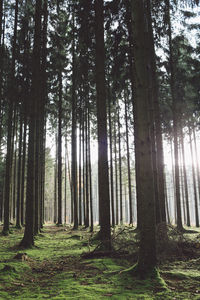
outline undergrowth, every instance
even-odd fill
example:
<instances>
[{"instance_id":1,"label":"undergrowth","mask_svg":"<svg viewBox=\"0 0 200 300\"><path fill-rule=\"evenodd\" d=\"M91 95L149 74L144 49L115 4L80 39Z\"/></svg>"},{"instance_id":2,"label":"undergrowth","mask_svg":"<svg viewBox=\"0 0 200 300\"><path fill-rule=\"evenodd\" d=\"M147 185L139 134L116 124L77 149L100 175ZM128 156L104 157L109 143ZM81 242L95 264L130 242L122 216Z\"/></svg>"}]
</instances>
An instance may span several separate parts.
<instances>
[{"instance_id":1,"label":"undergrowth","mask_svg":"<svg viewBox=\"0 0 200 300\"><path fill-rule=\"evenodd\" d=\"M82 228L76 231L69 227L45 226L42 232L35 238L35 247L22 251L17 247L23 235L23 229L12 228L13 233L8 236L0 235L0 299L82 299L158 299L200 299L199 281L200 277L200 231L179 233L172 227L168 228L168 236L166 240L158 238L159 272L154 276L145 280L136 277L130 272L124 272L136 263L139 244L139 237L134 228L127 226L116 227L112 234L113 251L109 254L101 253L95 256L99 248L99 243L90 232ZM85 258L88 251L92 257Z\"/></svg>"}]
</instances>

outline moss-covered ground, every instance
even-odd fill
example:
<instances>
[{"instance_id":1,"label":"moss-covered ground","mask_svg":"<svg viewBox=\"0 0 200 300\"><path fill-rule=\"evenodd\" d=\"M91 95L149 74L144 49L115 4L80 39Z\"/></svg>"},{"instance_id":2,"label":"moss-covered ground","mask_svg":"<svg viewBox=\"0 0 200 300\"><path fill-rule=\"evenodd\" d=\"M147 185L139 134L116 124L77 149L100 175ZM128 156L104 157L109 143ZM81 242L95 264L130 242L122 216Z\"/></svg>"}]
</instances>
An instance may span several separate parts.
<instances>
[{"instance_id":1,"label":"moss-covered ground","mask_svg":"<svg viewBox=\"0 0 200 300\"><path fill-rule=\"evenodd\" d=\"M73 231L71 227L67 227L45 226L41 233L35 238L35 248L23 250L17 247L23 235L23 230L12 229L13 233L8 236L0 236L0 299L92 299L96 300L101 299L164 299L200 299L200 231L194 232L187 232L183 234L179 234L171 229L170 241L166 241L162 238L158 248L159 254L159 269L161 278L151 278L144 280L135 277L129 272L123 272L136 262L137 258L138 242L137 232L131 227L123 227L117 228L113 234L113 244L116 250L108 256L96 256L88 258L84 257L83 253L94 251L98 247L98 242L92 237L90 232L82 228L77 231ZM20 257L19 253L23 253L27 253Z\"/></svg>"}]
</instances>

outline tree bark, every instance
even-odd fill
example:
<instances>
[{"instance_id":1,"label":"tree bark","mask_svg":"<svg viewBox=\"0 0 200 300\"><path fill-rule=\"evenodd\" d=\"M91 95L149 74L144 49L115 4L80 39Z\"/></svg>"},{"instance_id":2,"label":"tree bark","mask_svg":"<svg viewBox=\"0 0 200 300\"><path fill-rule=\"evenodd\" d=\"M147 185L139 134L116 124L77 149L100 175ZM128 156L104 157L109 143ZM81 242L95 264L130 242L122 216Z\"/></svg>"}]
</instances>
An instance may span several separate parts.
<instances>
[{"instance_id":1,"label":"tree bark","mask_svg":"<svg viewBox=\"0 0 200 300\"><path fill-rule=\"evenodd\" d=\"M35 182L36 150L36 123L38 111L38 105L37 101L41 101L41 67L40 63L41 53L41 22L42 0L36 0L35 17L35 24L34 41L32 61L32 82L30 102L29 119L29 130L28 151L27 174L26 204L26 224L23 238L20 245L24 247L30 247L34 245L34 231L35 209Z\"/></svg>"},{"instance_id":2,"label":"tree bark","mask_svg":"<svg viewBox=\"0 0 200 300\"><path fill-rule=\"evenodd\" d=\"M127 162L128 179L128 183L129 201L129 224L133 224L133 213L132 200L132 196L131 179L130 162L130 157L129 140L128 122L128 109L127 96L126 94L124 99L125 101L125 116L126 134L126 144Z\"/></svg>"},{"instance_id":3,"label":"tree bark","mask_svg":"<svg viewBox=\"0 0 200 300\"><path fill-rule=\"evenodd\" d=\"M89 179L90 195L90 225L91 223L90 228L90 232L93 232L93 225L94 227L93 220L93 197L92 180L92 174L91 161L91 157L90 140L90 125L89 110L88 112L88 163Z\"/></svg>"},{"instance_id":4,"label":"tree bark","mask_svg":"<svg viewBox=\"0 0 200 300\"><path fill-rule=\"evenodd\" d=\"M24 225L24 202L25 184L25 174L26 156L26 148L27 130L27 118L25 114L24 117L24 123L23 140L23 146L22 163L22 167L21 190L21 225Z\"/></svg>"},{"instance_id":5,"label":"tree bark","mask_svg":"<svg viewBox=\"0 0 200 300\"><path fill-rule=\"evenodd\" d=\"M55 136L56 144L56 151L55 155L54 172L54 222L56 225L58 218L58 208L57 201L58 203L57 196L57 176L58 170L57 166L58 156L58 143L57 132Z\"/></svg>"},{"instance_id":6,"label":"tree bark","mask_svg":"<svg viewBox=\"0 0 200 300\"><path fill-rule=\"evenodd\" d=\"M174 61L173 53L172 36L171 24L170 7L170 1L166 0L167 9L168 23L168 27L169 49L169 57L170 73L171 73L170 80L171 94L172 100L173 120L173 124L174 146L174 153L175 175L175 191L177 210L177 226L178 230L182 231L183 229L182 221L181 206L180 191L179 170L179 163L178 142L178 122L179 118L178 105L177 100L175 94L175 82Z\"/></svg>"},{"instance_id":7,"label":"tree bark","mask_svg":"<svg viewBox=\"0 0 200 300\"><path fill-rule=\"evenodd\" d=\"M194 166L195 164L194 156L193 152L192 139L192 131L190 125L189 127L189 133L190 145L190 149L192 161L192 169L193 185L194 198L195 210L195 223L196 227L199 227L199 214L198 203L197 190L197 186L195 170Z\"/></svg>"},{"instance_id":8,"label":"tree bark","mask_svg":"<svg viewBox=\"0 0 200 300\"><path fill-rule=\"evenodd\" d=\"M71 175L72 185L72 189L73 209L73 213L74 229L78 229L78 211L77 190L77 102L75 88L76 90L75 82L76 84L76 71L75 50L75 46L74 25L74 11L73 13L73 31L72 52L72 142L71 146L72 160L72 172L71 170L72 176Z\"/></svg>"},{"instance_id":9,"label":"tree bark","mask_svg":"<svg viewBox=\"0 0 200 300\"><path fill-rule=\"evenodd\" d=\"M183 132L181 128L180 136L180 140L182 153L183 165L183 173L184 187L185 193L186 209L186 224L187 226L191 226L190 219L190 212L189 201L188 184L186 169L186 165L185 152L184 141L183 136Z\"/></svg>"},{"instance_id":10,"label":"tree bark","mask_svg":"<svg viewBox=\"0 0 200 300\"><path fill-rule=\"evenodd\" d=\"M14 98L14 94L13 85L12 88L10 87L9 102L7 128L7 151L6 155L5 186L4 207L4 219L3 234L8 234L9 232L9 216L10 196L11 175L12 173L12 155L13 157L12 148L12 136L13 120ZM15 5L15 11L14 30L12 48L12 57L11 68L10 85L14 83L15 81L15 71L16 49L17 35L18 13L18 6L19 2L20 1L16 0Z\"/></svg>"},{"instance_id":11,"label":"tree bark","mask_svg":"<svg viewBox=\"0 0 200 300\"><path fill-rule=\"evenodd\" d=\"M200 168L198 155L197 150L197 145L196 138L195 129L194 126L192 131L193 131L194 144L195 158L196 162L197 176L197 183L198 189L199 201L200 199Z\"/></svg>"},{"instance_id":12,"label":"tree bark","mask_svg":"<svg viewBox=\"0 0 200 300\"><path fill-rule=\"evenodd\" d=\"M109 126L109 132L110 150L110 189L111 205L111 209L112 215L111 213L112 219L112 225L114 228L115 224L115 217L114 200L114 193L113 176L113 145L112 141L113 137L112 132L112 128L111 111L111 100L109 97L108 102L108 108Z\"/></svg>"},{"instance_id":13,"label":"tree bark","mask_svg":"<svg viewBox=\"0 0 200 300\"><path fill-rule=\"evenodd\" d=\"M148 67L149 63L148 40L149 31L147 25L147 14L146 7L143 1L139 0L135 0L131 2L132 6L133 32L134 45L135 71L135 105L134 103L137 125L137 133L135 137L137 140L135 144L136 151L135 152L136 156L135 157L137 166L136 170L137 174L136 178L137 190L137 202L140 207L140 242L139 255L137 267L137 270L140 276L144 277L155 269L156 263L156 249L155 226L155 213L154 186L152 163L150 128L152 126L149 113L150 104L149 93L149 74L150 70Z\"/></svg>"},{"instance_id":14,"label":"tree bark","mask_svg":"<svg viewBox=\"0 0 200 300\"><path fill-rule=\"evenodd\" d=\"M96 43L95 47L96 57L96 87L97 115L98 137L98 177L99 199L100 225L100 238L103 244L106 249L111 249L111 241L110 218L110 210L109 187L108 165L107 132L107 124L106 101L106 95L105 72L105 60L104 37L104 13L103 0L95 0L95 39Z\"/></svg>"},{"instance_id":15,"label":"tree bark","mask_svg":"<svg viewBox=\"0 0 200 300\"><path fill-rule=\"evenodd\" d=\"M22 148L23 130L23 122L22 113L20 113L20 124L19 141L18 159L17 182L17 202L16 219L16 226L17 228L21 228L21 180L22 160Z\"/></svg>"},{"instance_id":16,"label":"tree bark","mask_svg":"<svg viewBox=\"0 0 200 300\"><path fill-rule=\"evenodd\" d=\"M59 93L59 98L58 117L58 223L56 224L61 225L62 225L62 77L61 70L58 75Z\"/></svg>"},{"instance_id":17,"label":"tree bark","mask_svg":"<svg viewBox=\"0 0 200 300\"><path fill-rule=\"evenodd\" d=\"M118 174L117 157L117 143L116 126L116 119L114 116L114 153L115 157L114 155L115 172L115 196L116 212L116 223L118 226L119 222L119 206L118 189Z\"/></svg>"},{"instance_id":18,"label":"tree bark","mask_svg":"<svg viewBox=\"0 0 200 300\"><path fill-rule=\"evenodd\" d=\"M82 143L81 139L83 127L82 129L82 109L79 110L81 110L80 113L80 117L79 134L79 225L82 225L82 174L83 176L82 171L82 162L81 158L82 150Z\"/></svg>"},{"instance_id":19,"label":"tree bark","mask_svg":"<svg viewBox=\"0 0 200 300\"><path fill-rule=\"evenodd\" d=\"M122 195L122 171L121 148L121 138L120 125L121 127L120 120L120 109L119 104L118 102L118 107L116 108L117 110L117 115L118 131L118 137L119 153L119 179L120 195L120 222L122 225L123 221L123 205L122 200L123 202Z\"/></svg>"}]
</instances>

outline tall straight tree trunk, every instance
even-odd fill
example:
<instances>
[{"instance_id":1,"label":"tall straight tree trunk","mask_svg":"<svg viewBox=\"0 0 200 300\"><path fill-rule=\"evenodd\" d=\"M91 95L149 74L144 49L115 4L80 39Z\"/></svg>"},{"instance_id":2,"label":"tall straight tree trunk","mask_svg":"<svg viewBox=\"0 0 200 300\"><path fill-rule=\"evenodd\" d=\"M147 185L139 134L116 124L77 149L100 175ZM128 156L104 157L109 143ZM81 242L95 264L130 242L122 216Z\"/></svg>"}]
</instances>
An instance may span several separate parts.
<instances>
[{"instance_id":1,"label":"tall straight tree trunk","mask_svg":"<svg viewBox=\"0 0 200 300\"><path fill-rule=\"evenodd\" d=\"M59 105L58 112L59 110L58 117L58 225L61 225L62 223L62 76L61 71L58 76L59 92Z\"/></svg>"},{"instance_id":2,"label":"tall straight tree trunk","mask_svg":"<svg viewBox=\"0 0 200 300\"><path fill-rule=\"evenodd\" d=\"M192 131L190 125L189 127L189 135L190 145L190 149L192 161L192 169L193 185L194 198L195 210L195 223L196 227L199 227L199 214L198 203L197 190L197 186L195 170L195 163L193 150L192 141Z\"/></svg>"},{"instance_id":3,"label":"tall straight tree trunk","mask_svg":"<svg viewBox=\"0 0 200 300\"><path fill-rule=\"evenodd\" d=\"M180 167L180 179L181 195L182 208L183 216L183 221L184 223L182 224L186 224L186 207L185 203L186 205L185 196L184 184L183 167L183 160L181 150L181 146L180 137L179 140L179 151L180 159L179 163Z\"/></svg>"},{"instance_id":4,"label":"tall straight tree trunk","mask_svg":"<svg viewBox=\"0 0 200 300\"><path fill-rule=\"evenodd\" d=\"M149 91L149 73L152 70L148 67L149 65L148 36L149 34L146 17L147 17L147 10L144 2L140 0L135 0L131 2L132 6L133 34L133 38L135 46L134 48L135 70L135 103L134 108L136 116L135 121L137 121L137 133L135 137L137 141L135 144L135 157L137 166L136 170L137 174L136 178L137 190L137 201L140 207L139 209L140 227L140 243L138 263L136 269L140 276L145 277L152 273L156 266L156 261L155 214L154 185L152 162L151 145L150 128L152 120L150 120L149 110L150 106Z\"/></svg>"},{"instance_id":5,"label":"tall straight tree trunk","mask_svg":"<svg viewBox=\"0 0 200 300\"><path fill-rule=\"evenodd\" d=\"M58 180L57 186L58 190L58 220L57 225L62 225L62 97L63 99L62 91L63 87L62 80L62 66L59 66L57 82L58 82L58 145L58 172L57 176L58 176L57 180ZM60 0L57 0L57 14L59 17L60 13ZM57 50L59 54L61 51L60 43L58 43ZM73 42L73 54L72 52L73 58L73 62L74 60L74 41ZM58 34L60 34L59 23L57 28ZM73 73L74 71L74 66L73 68ZM73 36L73 41L74 39L74 37ZM74 16L73 19L74 21Z\"/></svg>"},{"instance_id":6,"label":"tall straight tree trunk","mask_svg":"<svg viewBox=\"0 0 200 300\"><path fill-rule=\"evenodd\" d=\"M27 103L28 103L30 96L30 79L29 70L28 66L31 64L30 59L30 47L28 33L29 35L29 30L28 25L29 19L27 5L28 7L28 0L26 0L24 5L25 11L24 17L23 19L22 26L23 50L23 77L24 79L22 89L22 99L23 103L22 106L23 128L23 138L22 153L21 174L21 189L20 193L21 213L20 212L21 220L21 225L24 225L25 208L24 201L25 187L26 175L25 177L26 167L27 137L28 107Z\"/></svg>"},{"instance_id":7,"label":"tall straight tree trunk","mask_svg":"<svg viewBox=\"0 0 200 300\"><path fill-rule=\"evenodd\" d=\"M75 23L74 18L74 10L73 13L73 31L72 52L72 142L71 146L72 160L72 189L73 209L73 214L74 214L73 218L74 224L74 229L78 229L78 211L77 190L77 120L77 105L75 81L76 81L76 71L75 50L75 42L74 29Z\"/></svg>"},{"instance_id":8,"label":"tall straight tree trunk","mask_svg":"<svg viewBox=\"0 0 200 300\"><path fill-rule=\"evenodd\" d=\"M41 87L41 103L40 108L41 114L40 135L41 143L40 143L41 165L41 169L40 190L41 197L40 202L40 228L42 228L44 223L44 209L45 187L45 164L46 132L46 113L45 108L47 101L47 76L46 72L47 66L47 37L48 15L48 0L44 0L43 3L43 14L42 35L42 47L41 56L42 54L41 69L42 78Z\"/></svg>"},{"instance_id":9,"label":"tall straight tree trunk","mask_svg":"<svg viewBox=\"0 0 200 300\"><path fill-rule=\"evenodd\" d=\"M72 195L73 191L72 189L72 185L71 172L69 158L68 148L67 139L66 141L66 153L67 163L68 175L70 187L71 197L71 217L70 222L73 223L74 215L73 210L74 208Z\"/></svg>"},{"instance_id":10,"label":"tall straight tree trunk","mask_svg":"<svg viewBox=\"0 0 200 300\"><path fill-rule=\"evenodd\" d=\"M35 17L35 24L34 41L32 61L32 82L30 104L29 109L29 130L28 151L27 174L26 204L26 223L25 227L24 236L20 244L21 246L26 247L31 247L34 243L34 231L35 209L35 181L36 149L36 144L35 146L36 138L36 123L38 111L37 112L38 103L41 99L41 68L40 64L41 44L41 22L42 0L36 0Z\"/></svg>"},{"instance_id":11,"label":"tall straight tree trunk","mask_svg":"<svg viewBox=\"0 0 200 300\"><path fill-rule=\"evenodd\" d=\"M157 186L158 196L157 194L159 204L158 205L160 212L158 217L157 213L157 222L162 222L166 223L166 214L165 201L166 197L165 192L165 183L164 164L163 143L162 136L161 121L160 106L158 92L159 91L158 80L156 73L156 60L155 55L154 38L152 25L151 10L151 1L147 1L148 11L148 23L150 34L149 33L150 56L151 66L152 70L151 75L152 86L151 91L152 97L153 115L155 126L154 130L155 138L155 143L156 151L155 156L156 162Z\"/></svg>"},{"instance_id":12,"label":"tall straight tree trunk","mask_svg":"<svg viewBox=\"0 0 200 300\"><path fill-rule=\"evenodd\" d=\"M0 154L1 156L1 151L2 133L2 99L2 85L3 67L3 46L4 40L2 43L2 38L3 20L3 0L0 0ZM3 198L1 194L0 196L0 205L2 208L3 204ZM0 195L2 192L2 187L0 187Z\"/></svg>"},{"instance_id":13,"label":"tall straight tree trunk","mask_svg":"<svg viewBox=\"0 0 200 300\"><path fill-rule=\"evenodd\" d=\"M93 225L94 227L93 220L93 197L92 180L92 176L91 159L91 155L90 138L90 119L89 110L88 112L88 163L89 179L90 195L90 222L91 226L90 227L90 231L93 232Z\"/></svg>"},{"instance_id":14,"label":"tall straight tree trunk","mask_svg":"<svg viewBox=\"0 0 200 300\"><path fill-rule=\"evenodd\" d=\"M1 114L2 98L2 76L3 54L3 47L4 41L2 41L3 24L3 0L0 0L0 72L1 70L0 75L0 114Z\"/></svg>"},{"instance_id":15,"label":"tall straight tree trunk","mask_svg":"<svg viewBox=\"0 0 200 300\"><path fill-rule=\"evenodd\" d=\"M16 204L17 190L17 154L18 136L17 132L18 126L18 118L16 118L16 123L14 129L14 134L13 138L14 148L12 152L13 154L13 166L12 183L12 216L13 222L15 221L16 217L16 208L17 202Z\"/></svg>"},{"instance_id":16,"label":"tall straight tree trunk","mask_svg":"<svg viewBox=\"0 0 200 300\"><path fill-rule=\"evenodd\" d=\"M67 149L66 145L67 141L66 140L66 136L65 139L65 153L64 168L65 172L64 170L64 224L66 224L67 220Z\"/></svg>"},{"instance_id":17,"label":"tall straight tree trunk","mask_svg":"<svg viewBox=\"0 0 200 300\"><path fill-rule=\"evenodd\" d=\"M177 223L177 211L176 196L175 181L175 169L174 162L173 147L173 141L171 137L170 142L170 147L172 167L172 183L174 195L173 194L174 198L174 221L176 225Z\"/></svg>"},{"instance_id":18,"label":"tall straight tree trunk","mask_svg":"<svg viewBox=\"0 0 200 300\"><path fill-rule=\"evenodd\" d=\"M196 136L195 129L193 126L192 133L193 131L194 145L194 150L196 163L197 175L198 189L199 201L200 199L200 168L198 155L197 150L197 145Z\"/></svg>"},{"instance_id":19,"label":"tall straight tree trunk","mask_svg":"<svg viewBox=\"0 0 200 300\"><path fill-rule=\"evenodd\" d=\"M179 163L178 142L178 122L179 118L178 105L177 100L175 94L175 83L174 62L173 52L172 39L171 19L170 10L170 0L166 0L167 9L168 23L168 27L169 49L169 58L170 72L171 74L170 79L171 95L172 99L173 119L173 124L174 146L174 152L175 174L175 188L176 194L177 216L177 226L178 230L182 231L183 230L182 219L181 206L180 191L179 170Z\"/></svg>"},{"instance_id":20,"label":"tall straight tree trunk","mask_svg":"<svg viewBox=\"0 0 200 300\"><path fill-rule=\"evenodd\" d=\"M9 106L8 111L7 132L7 147L6 160L5 181L4 203L4 219L3 234L8 234L9 232L9 217L10 195L11 176L12 172L12 155L13 157L12 148L12 134L13 120L14 98L14 94L13 85L11 88L11 84L12 82L12 86L15 81L15 73L16 47L17 35L18 13L18 5L19 1L17 0L16 0L15 5L15 10L14 31L12 47L12 54L11 71L10 80L9 85L10 83L9 100L8 104Z\"/></svg>"},{"instance_id":21,"label":"tall straight tree trunk","mask_svg":"<svg viewBox=\"0 0 200 300\"><path fill-rule=\"evenodd\" d=\"M127 97L126 93L124 98L125 102L125 117L126 135L126 144L127 162L128 179L128 183L129 201L129 224L133 224L133 213L132 200L132 196L131 179L130 162L130 157L129 140L128 122L128 108Z\"/></svg>"},{"instance_id":22,"label":"tall straight tree trunk","mask_svg":"<svg viewBox=\"0 0 200 300\"><path fill-rule=\"evenodd\" d=\"M116 211L116 223L118 226L119 222L119 207L118 190L118 175L117 158L117 143L116 126L116 118L114 118L114 151L115 155L114 159L115 167L115 195Z\"/></svg>"},{"instance_id":23,"label":"tall straight tree trunk","mask_svg":"<svg viewBox=\"0 0 200 300\"><path fill-rule=\"evenodd\" d=\"M56 225L58 218L58 207L57 202L58 204L57 195L57 180L58 166L57 161L58 163L58 143L57 132L55 136L56 144L56 151L55 155L54 172L54 222Z\"/></svg>"},{"instance_id":24,"label":"tall straight tree trunk","mask_svg":"<svg viewBox=\"0 0 200 300\"><path fill-rule=\"evenodd\" d=\"M39 203L40 201L40 193L39 189L40 185L40 170L41 166L40 155L40 127L41 119L39 113L36 113L35 119L36 117L35 124L35 192L34 190L35 198L35 210L34 229L34 235L36 235L39 233L40 207ZM36 111L40 110L39 109L38 104L37 102Z\"/></svg>"},{"instance_id":25,"label":"tall straight tree trunk","mask_svg":"<svg viewBox=\"0 0 200 300\"><path fill-rule=\"evenodd\" d=\"M109 142L110 148L110 182L110 188L111 206L112 225L114 228L115 224L115 217L114 200L114 195L113 172L113 145L112 141L113 137L112 130L111 110L111 100L109 97L108 102L108 108L109 126L109 138L110 144Z\"/></svg>"},{"instance_id":26,"label":"tall straight tree trunk","mask_svg":"<svg viewBox=\"0 0 200 300\"><path fill-rule=\"evenodd\" d=\"M183 131L181 127L180 138L181 148L182 152L183 168L183 173L184 187L185 193L186 209L186 224L187 226L191 226L190 219L190 212L189 201L188 184L186 168L185 150L184 143L183 135Z\"/></svg>"},{"instance_id":27,"label":"tall straight tree trunk","mask_svg":"<svg viewBox=\"0 0 200 300\"><path fill-rule=\"evenodd\" d=\"M23 146L22 163L22 167L21 184L21 200L20 198L21 204L21 225L24 225L24 201L25 183L25 174L26 156L26 148L27 130L27 118L28 117L24 116L24 123L23 140Z\"/></svg>"},{"instance_id":28,"label":"tall straight tree trunk","mask_svg":"<svg viewBox=\"0 0 200 300\"><path fill-rule=\"evenodd\" d=\"M82 150L82 144L81 137L83 128L82 127L82 109L80 113L80 117L79 134L79 225L82 225L82 162L81 158Z\"/></svg>"},{"instance_id":29,"label":"tall straight tree trunk","mask_svg":"<svg viewBox=\"0 0 200 300\"><path fill-rule=\"evenodd\" d=\"M86 225L86 215L85 210L86 212L86 207L85 202L86 204L86 199L85 194L86 196L85 185L85 128L84 123L85 125L84 118L85 120L84 116L84 112L83 114L82 123L82 154L83 152L82 159L82 164L83 168L82 172L83 176L82 174L83 184L83 219L85 227Z\"/></svg>"},{"instance_id":30,"label":"tall straight tree trunk","mask_svg":"<svg viewBox=\"0 0 200 300\"><path fill-rule=\"evenodd\" d=\"M118 102L117 111L117 115L118 131L118 137L119 153L119 179L120 195L120 222L122 225L123 221L123 211L122 194L122 167L121 150L121 138L120 125L121 127L120 120L120 109L119 104Z\"/></svg>"},{"instance_id":31,"label":"tall straight tree trunk","mask_svg":"<svg viewBox=\"0 0 200 300\"><path fill-rule=\"evenodd\" d=\"M21 228L21 177L22 163L21 165L22 157L22 147L23 129L23 122L22 113L20 113L20 124L19 141L18 159L17 182L17 202L16 219L16 226L17 228Z\"/></svg>"},{"instance_id":32,"label":"tall straight tree trunk","mask_svg":"<svg viewBox=\"0 0 200 300\"><path fill-rule=\"evenodd\" d=\"M136 72L135 67L134 48L133 26L133 20L131 10L131 1L125 1L127 18L127 24L128 36L129 48L128 55L130 67L129 69L130 75L131 87L132 101L134 120L134 132L135 156L137 156L136 150L140 148L136 145L138 140L137 135L137 115L135 112L136 110L134 98L135 98L135 87L136 81L135 76ZM140 218L140 203L137 203L137 227L139 230L141 221ZM135 171L138 167L136 159L135 162ZM137 184L136 186L136 196L137 194ZM136 170L136 178L138 173Z\"/></svg>"},{"instance_id":33,"label":"tall straight tree trunk","mask_svg":"<svg viewBox=\"0 0 200 300\"><path fill-rule=\"evenodd\" d=\"M44 127L42 132L41 141L41 171L40 188L40 193L41 197L40 202L40 218L39 223L40 229L43 228L43 225L45 221L44 213L45 205L45 158L46 140L46 120L43 120L42 122L44 121Z\"/></svg>"},{"instance_id":34,"label":"tall straight tree trunk","mask_svg":"<svg viewBox=\"0 0 200 300\"><path fill-rule=\"evenodd\" d=\"M103 0L95 0L95 33L96 49L95 47L96 55L96 86L97 114L98 140L98 176L99 198L100 227L100 238L103 243L105 248L110 249L111 247L110 213L109 185L108 165L107 132L107 124L106 101L106 95L105 72L105 60L104 37L104 19L103 10L104 12Z\"/></svg>"},{"instance_id":35,"label":"tall straight tree trunk","mask_svg":"<svg viewBox=\"0 0 200 300\"><path fill-rule=\"evenodd\" d=\"M85 120L85 201L85 226L86 228L89 227L89 171L88 154L88 104L86 105Z\"/></svg>"}]
</instances>

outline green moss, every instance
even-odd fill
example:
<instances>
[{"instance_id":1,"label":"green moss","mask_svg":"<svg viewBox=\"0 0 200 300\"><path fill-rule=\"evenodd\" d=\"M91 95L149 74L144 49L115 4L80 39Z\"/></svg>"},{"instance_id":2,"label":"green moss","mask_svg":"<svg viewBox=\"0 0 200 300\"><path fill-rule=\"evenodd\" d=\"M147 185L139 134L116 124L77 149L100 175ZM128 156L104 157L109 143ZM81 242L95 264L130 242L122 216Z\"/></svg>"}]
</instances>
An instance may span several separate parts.
<instances>
[{"instance_id":1,"label":"green moss","mask_svg":"<svg viewBox=\"0 0 200 300\"><path fill-rule=\"evenodd\" d=\"M194 288L199 280L200 272L197 268L197 260L194 259L189 261L177 262L160 266L160 274L157 270L144 280L140 280L140 278L133 276L133 267L129 268L133 263L126 258L120 259L107 257L95 259L89 259L85 260L81 258L81 254L96 247L96 242L91 241L91 234L86 230L82 229L75 232L71 230L71 227L52 227L46 226L40 234L35 238L35 247L25 250L28 256L28 260L23 262L14 258L18 250L16 246L20 242L23 233L22 230L13 229L15 234L5 237L1 235L0 240L1 245L0 252L0 299L15 299L17 300L26 299L108 299L126 300L127 299L155 299L159 300L172 299L198 299L198 294ZM135 235L132 230L129 235L129 228L121 228L125 235L125 242L132 241L133 235ZM116 243L122 244L123 235L118 227L117 232L120 233L116 239ZM10 266L7 271L2 271L6 265Z\"/></svg>"}]
</instances>

